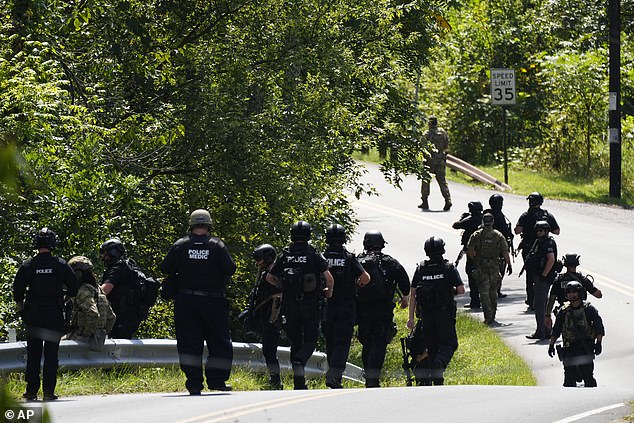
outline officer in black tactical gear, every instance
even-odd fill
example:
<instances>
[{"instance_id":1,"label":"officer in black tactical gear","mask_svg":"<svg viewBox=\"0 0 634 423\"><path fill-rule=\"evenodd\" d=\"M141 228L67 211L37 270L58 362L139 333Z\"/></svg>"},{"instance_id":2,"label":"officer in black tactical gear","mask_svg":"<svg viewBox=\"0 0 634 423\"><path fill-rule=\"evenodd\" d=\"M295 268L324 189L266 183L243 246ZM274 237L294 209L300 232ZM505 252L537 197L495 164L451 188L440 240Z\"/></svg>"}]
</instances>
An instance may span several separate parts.
<instances>
[{"instance_id":1,"label":"officer in black tactical gear","mask_svg":"<svg viewBox=\"0 0 634 423\"><path fill-rule=\"evenodd\" d=\"M583 380L585 387L596 387L597 383L593 375L594 367L594 356L602 353L602 340L605 334L603 322L596 308L590 304L585 302L580 298L583 288L582 284L576 281L567 282L565 290L568 303L558 312L550 341L548 352L550 357L554 357L556 349L554 345L561 334L563 341L563 347L559 349L558 355L564 366L564 387L576 387L577 381Z\"/></svg>"},{"instance_id":2,"label":"officer in black tactical gear","mask_svg":"<svg viewBox=\"0 0 634 423\"><path fill-rule=\"evenodd\" d=\"M322 322L322 331L326 340L326 350L329 369L326 373L326 385L333 389L342 388L342 375L346 365L353 335L356 316L356 305L355 298L357 286L366 286L370 278L353 253L348 252L344 246L346 239L345 227L336 223L328 227L326 231L326 240L327 246L324 255L330 267L330 271L335 281L333 295L328 299L326 320Z\"/></svg>"},{"instance_id":3,"label":"officer in black tactical gear","mask_svg":"<svg viewBox=\"0 0 634 423\"><path fill-rule=\"evenodd\" d=\"M555 309L554 314L556 315L559 308L561 308L567 300L565 289L568 282L575 281L581 283L583 289L581 293L581 299L585 301L587 297L588 292L597 298L602 298L602 292L594 284L594 280L591 275L584 275L576 271L577 267L580 263L580 256L575 253L566 253L562 259L562 266L566 267L566 272L558 275L550 288L550 293L547 305L546 317L547 321L547 326L552 326L552 317L555 301L559 304Z\"/></svg>"},{"instance_id":4,"label":"officer in black tactical gear","mask_svg":"<svg viewBox=\"0 0 634 423\"><path fill-rule=\"evenodd\" d=\"M398 294L401 309L408 305L408 295L410 288L409 278L405 269L395 258L381 252L385 246L385 241L381 232L374 230L366 233L363 240L364 252L358 256L358 260L370 277L370 282L365 286L357 288L357 312L358 338L362 346L362 359L364 367L366 388L379 387L380 375L384 363L387 347L396 333L396 327L393 321L393 310L395 306L395 294Z\"/></svg>"},{"instance_id":5,"label":"officer in black tactical gear","mask_svg":"<svg viewBox=\"0 0 634 423\"><path fill-rule=\"evenodd\" d=\"M174 317L180 366L186 377L186 387L191 395L200 395L203 388L202 354L204 343L207 347L208 355L204 371L209 390L230 391L232 387L226 384L230 376L233 352L229 323L229 305L226 295L226 286L236 269L236 265L225 245L219 238L211 236L212 222L209 212L199 208L191 213L189 221L190 234L176 241L170 249L160 267L161 271L175 281Z\"/></svg>"},{"instance_id":6,"label":"officer in black tactical gear","mask_svg":"<svg viewBox=\"0 0 634 423\"><path fill-rule=\"evenodd\" d=\"M527 297L525 302L531 310L534 309L534 302L533 281L536 277L532 273L532 269L526 264L526 260L535 242L537 235L534 228L537 221L545 221L549 224L551 234L560 235L560 228L554 216L547 211L541 208L545 198L538 192L532 192L527 198L529 205L528 210L521 215L514 229L515 234L521 236L521 241L518 247L521 252L525 264L526 272L526 289Z\"/></svg>"},{"instance_id":7,"label":"officer in black tactical gear","mask_svg":"<svg viewBox=\"0 0 634 423\"><path fill-rule=\"evenodd\" d=\"M538 221L535 225L535 229L537 236L532 248L525 260L525 267L533 276L532 286L533 286L535 318L537 327L534 333L525 337L531 339L540 340L547 339L550 335L546 320L546 306L549 286L554 280L556 275L555 266L557 254L557 246L555 241L548 233L550 229L550 224L546 221Z\"/></svg>"},{"instance_id":8,"label":"officer in black tactical gear","mask_svg":"<svg viewBox=\"0 0 634 423\"><path fill-rule=\"evenodd\" d=\"M466 253L468 242L472 234L479 228L482 223L483 209L481 202L477 201L468 202L468 212L462 214L459 220L453 223L452 227L463 231L461 237L462 250L458 259L454 264L457 266L459 259ZM477 282L473 276L474 266L474 262L472 258L467 255L465 270L468 280L469 288L470 302L464 305L464 307L473 309L480 308L481 306Z\"/></svg>"},{"instance_id":9,"label":"officer in black tactical gear","mask_svg":"<svg viewBox=\"0 0 634 423\"><path fill-rule=\"evenodd\" d=\"M494 219L493 228L501 233L505 238L509 247L511 255L514 255L513 244L514 236L510 220L505 215L502 210L503 206L503 196L499 194L492 194L489 199L489 209L484 210L483 214L489 213L493 215ZM500 260L500 273L504 278L506 267L506 262L503 257ZM498 298L504 298L507 296L501 292L501 284L498 293Z\"/></svg>"},{"instance_id":10,"label":"officer in black tactical gear","mask_svg":"<svg viewBox=\"0 0 634 423\"><path fill-rule=\"evenodd\" d=\"M284 329L291 343L291 360L294 377L294 390L307 389L305 381L305 365L315 350L319 334L320 308L322 295L329 299L332 295L334 282L326 260L309 242L312 231L311 225L304 221L297 221L290 228L291 243L276 260L266 277L267 282L281 288L283 292L282 311L285 321ZM322 285L322 275L326 286Z\"/></svg>"},{"instance_id":11,"label":"officer in black tactical gear","mask_svg":"<svg viewBox=\"0 0 634 423\"><path fill-rule=\"evenodd\" d=\"M63 315L64 295L71 297L77 295L78 285L75 274L66 261L51 254L56 245L56 235L51 229L44 227L34 236L34 247L38 252L36 256L24 262L17 271L13 285L13 295L17 309L25 324L27 340L27 359L25 377L27 385L23 398L29 401L37 400L37 395L40 388L40 373L42 352L44 356L42 379L43 400L48 401L59 398L55 394L59 344L65 328Z\"/></svg>"},{"instance_id":12,"label":"officer in black tactical gear","mask_svg":"<svg viewBox=\"0 0 634 423\"><path fill-rule=\"evenodd\" d=\"M121 240L117 238L113 238L104 242L100 248L100 252L102 260L106 267L102 276L101 287L107 297L116 316L115 324L109 336L114 339L132 339L135 335L142 320L136 300L135 289L132 283L132 273L126 261L126 250Z\"/></svg>"},{"instance_id":13,"label":"officer in black tactical gear","mask_svg":"<svg viewBox=\"0 0 634 423\"><path fill-rule=\"evenodd\" d=\"M422 336L426 350L414 357L414 371L418 385L444 385L444 372L458 346L458 340L456 332L456 303L453 296L465 293L464 285L456 267L443 257L445 250L445 243L441 238L433 236L425 241L424 250L429 259L418 265L412 280L409 301L409 318L406 326L412 331L416 326L418 331L422 330ZM419 324L415 325L415 315L420 319Z\"/></svg>"},{"instance_id":14,"label":"officer in black tactical gear","mask_svg":"<svg viewBox=\"0 0 634 423\"><path fill-rule=\"evenodd\" d=\"M258 279L251 295L254 299L250 317L253 329L261 335L262 350L269 374L269 389L279 390L283 389L280 374L280 365L277 356L277 351L280 335L282 290L266 281L266 276L270 270L277 256L277 250L270 244L262 244L255 249L252 255L258 269Z\"/></svg>"}]
</instances>

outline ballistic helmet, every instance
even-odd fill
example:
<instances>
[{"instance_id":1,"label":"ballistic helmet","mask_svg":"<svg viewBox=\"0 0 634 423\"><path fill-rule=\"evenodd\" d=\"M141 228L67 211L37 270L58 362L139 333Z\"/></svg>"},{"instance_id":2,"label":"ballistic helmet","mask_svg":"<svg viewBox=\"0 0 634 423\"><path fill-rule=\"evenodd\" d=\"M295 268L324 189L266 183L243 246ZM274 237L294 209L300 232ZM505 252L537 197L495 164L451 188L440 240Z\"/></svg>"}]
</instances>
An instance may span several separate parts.
<instances>
[{"instance_id":1,"label":"ballistic helmet","mask_svg":"<svg viewBox=\"0 0 634 423\"><path fill-rule=\"evenodd\" d=\"M114 260L118 259L125 254L125 248L122 242L117 238L113 238L106 241L101 245L100 249L100 253L106 253Z\"/></svg>"},{"instance_id":2,"label":"ballistic helmet","mask_svg":"<svg viewBox=\"0 0 634 423\"><path fill-rule=\"evenodd\" d=\"M385 247L385 241L381 232L377 230L372 230L365 233L363 241L363 246L365 250L369 250L377 248L382 249Z\"/></svg>"},{"instance_id":3,"label":"ballistic helmet","mask_svg":"<svg viewBox=\"0 0 634 423\"><path fill-rule=\"evenodd\" d=\"M83 272L92 271L93 267L93 264L90 259L84 256L74 256L67 262L70 266L75 272L79 271Z\"/></svg>"},{"instance_id":4,"label":"ballistic helmet","mask_svg":"<svg viewBox=\"0 0 634 423\"><path fill-rule=\"evenodd\" d=\"M303 221L298 221L293 223L290 229L290 233L291 241L295 242L296 241L307 241L311 238L312 229L311 225L307 222Z\"/></svg>"},{"instance_id":5,"label":"ballistic helmet","mask_svg":"<svg viewBox=\"0 0 634 423\"><path fill-rule=\"evenodd\" d=\"M437 117L432 115L433 116L429 116L428 121L429 126L432 127L436 127L438 123Z\"/></svg>"},{"instance_id":6,"label":"ballistic helmet","mask_svg":"<svg viewBox=\"0 0 634 423\"><path fill-rule=\"evenodd\" d=\"M33 242L35 249L46 248L52 250L56 247L57 242L57 238L55 232L50 229L44 226L34 237Z\"/></svg>"},{"instance_id":7,"label":"ballistic helmet","mask_svg":"<svg viewBox=\"0 0 634 423\"><path fill-rule=\"evenodd\" d=\"M542 229L548 231L550 230L550 226L548 222L544 220L539 220L541 221L537 221L534 227L535 230Z\"/></svg>"},{"instance_id":8,"label":"ballistic helmet","mask_svg":"<svg viewBox=\"0 0 634 423\"><path fill-rule=\"evenodd\" d=\"M575 292L580 293L584 290L582 284L576 281L571 281L566 284L565 291L566 293Z\"/></svg>"},{"instance_id":9,"label":"ballistic helmet","mask_svg":"<svg viewBox=\"0 0 634 423\"><path fill-rule=\"evenodd\" d=\"M473 215L481 214L483 210L483 206L481 202L478 201L468 202L468 208L469 212Z\"/></svg>"},{"instance_id":10,"label":"ballistic helmet","mask_svg":"<svg viewBox=\"0 0 634 423\"><path fill-rule=\"evenodd\" d=\"M212 221L210 213L204 209L197 209L192 212L189 219L189 230L196 226L207 226L210 230L212 227Z\"/></svg>"},{"instance_id":11,"label":"ballistic helmet","mask_svg":"<svg viewBox=\"0 0 634 423\"><path fill-rule=\"evenodd\" d=\"M263 260L267 265L271 263L276 259L277 255L277 251L272 245L268 244L262 244L255 249L252 254L253 259L257 261Z\"/></svg>"},{"instance_id":12,"label":"ballistic helmet","mask_svg":"<svg viewBox=\"0 0 634 423\"><path fill-rule=\"evenodd\" d=\"M483 215L482 222L484 226L493 226L495 220L493 215L490 213L486 213Z\"/></svg>"},{"instance_id":13,"label":"ballistic helmet","mask_svg":"<svg viewBox=\"0 0 634 423\"><path fill-rule=\"evenodd\" d=\"M494 194L490 196L489 201L490 208L496 210L501 210L503 205L503 197L499 194Z\"/></svg>"},{"instance_id":14,"label":"ballistic helmet","mask_svg":"<svg viewBox=\"0 0 634 423\"><path fill-rule=\"evenodd\" d=\"M543 204L544 200L543 195L538 192L534 192L530 194L529 194L527 198L527 199L529 203L529 207L537 206L541 206Z\"/></svg>"},{"instance_id":15,"label":"ballistic helmet","mask_svg":"<svg viewBox=\"0 0 634 423\"><path fill-rule=\"evenodd\" d=\"M330 245L333 244L339 244L343 245L346 240L346 234L345 229L342 225L338 224L332 224L327 228L326 233L326 243Z\"/></svg>"},{"instance_id":16,"label":"ballistic helmet","mask_svg":"<svg viewBox=\"0 0 634 423\"><path fill-rule=\"evenodd\" d=\"M579 265L580 263L580 257L578 254L574 253L568 253L563 256L563 262L564 266L569 267L575 267Z\"/></svg>"},{"instance_id":17,"label":"ballistic helmet","mask_svg":"<svg viewBox=\"0 0 634 423\"><path fill-rule=\"evenodd\" d=\"M440 237L434 236L429 238L425 241L424 248L425 253L430 257L433 256L439 256L445 254L445 243Z\"/></svg>"}]
</instances>

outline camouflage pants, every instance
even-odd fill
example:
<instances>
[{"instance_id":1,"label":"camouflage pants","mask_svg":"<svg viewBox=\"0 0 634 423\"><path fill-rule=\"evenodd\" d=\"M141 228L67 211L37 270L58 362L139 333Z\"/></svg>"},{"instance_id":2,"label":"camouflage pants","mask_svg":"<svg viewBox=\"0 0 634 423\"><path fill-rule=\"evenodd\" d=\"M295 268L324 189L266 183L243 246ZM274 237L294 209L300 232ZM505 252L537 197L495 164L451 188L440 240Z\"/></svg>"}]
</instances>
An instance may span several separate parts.
<instances>
[{"instance_id":1,"label":"camouflage pants","mask_svg":"<svg viewBox=\"0 0 634 423\"><path fill-rule=\"evenodd\" d=\"M495 320L496 310L497 310L498 290L500 289L502 278L497 258L479 263L474 273L478 286L481 304L483 310L485 323L489 323Z\"/></svg>"},{"instance_id":2,"label":"camouflage pants","mask_svg":"<svg viewBox=\"0 0 634 423\"><path fill-rule=\"evenodd\" d=\"M443 197L446 201L450 202L451 198L447 182L446 181L446 160L441 158L439 159L431 159L428 161L426 163L429 168L429 172L435 175ZM421 183L421 199L426 200L430 193L430 181L423 180Z\"/></svg>"}]
</instances>

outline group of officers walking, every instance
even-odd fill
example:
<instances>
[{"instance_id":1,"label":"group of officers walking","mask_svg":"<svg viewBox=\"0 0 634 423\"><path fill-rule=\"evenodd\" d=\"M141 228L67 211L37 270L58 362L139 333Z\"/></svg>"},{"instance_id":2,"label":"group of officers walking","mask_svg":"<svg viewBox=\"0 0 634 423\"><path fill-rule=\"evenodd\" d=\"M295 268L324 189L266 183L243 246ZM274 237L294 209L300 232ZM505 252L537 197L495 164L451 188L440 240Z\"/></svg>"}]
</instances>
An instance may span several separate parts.
<instances>
[{"instance_id":1,"label":"group of officers walking","mask_svg":"<svg viewBox=\"0 0 634 423\"><path fill-rule=\"evenodd\" d=\"M410 363L418 385L443 385L444 373L457 348L455 296L466 292L456 265L444 258L445 242L434 235L423 243L427 259L418 264L410 283L406 270L396 259L382 252L386 244L381 231L368 231L363 238L363 253L356 256L345 249L347 236L344 227L334 223L326 229L326 249L322 254L311 245L312 226L299 220L290 227L290 244L280 253L270 244L259 245L252 253L259 272L246 315L247 326L260 334L271 389L282 389L277 349L282 329L289 340L294 389L306 389L305 366L317 346L320 327L325 337L328 366L326 385L333 389L343 388L342 379L356 325L361 348L366 388L378 387L387 349L397 331L394 321L394 307L409 308L407 327L411 330ZM223 241L211 235L212 221L208 210L196 209L189 217L189 234L174 243L159 268L165 275L162 297L174 301L174 315L180 367L186 376L186 387L191 395L200 395L205 381L210 390L227 391L233 356L226 288L237 267ZM117 286L123 286L125 249L120 241L112 238L100 247L107 269L98 285L89 260L82 256L66 262L52 255L56 235L45 227L35 237L36 256L22 264L15 278L13 295L27 330L26 400L36 399L40 386L40 358L44 352L43 389L45 401L56 399L57 350L64 330L63 297L78 295L79 281L92 287L89 294L98 306L99 294L107 297L114 310L99 326L106 326L112 337L131 338L141 322L138 314L117 299ZM575 271L580 257L573 253L564 255L565 273L558 274L556 243L549 233L560 233L555 218L540 207L544 200L540 193L528 195L529 209L520 217L513 231L523 237L520 244L526 273L527 305L535 311L537 330L526 338L538 340L550 339L548 355L553 356L557 339L563 335L563 348L557 348L565 370L564 386L574 386L583 379L585 386L597 386L593 376L593 358L602 351L603 324L596 309L584 301L586 291L599 298L601 294L590 278ZM470 291L470 309L483 308L484 324L495 325L497 301L501 296L502 274L512 272L510 253L513 235L502 211L502 197L497 193L490 198L490 209L484 212L481 203L475 201L452 227L463 230L462 242L467 258L466 270ZM552 325L551 312L558 302L557 321ZM208 356L203 367L203 350L206 343Z\"/></svg>"}]
</instances>

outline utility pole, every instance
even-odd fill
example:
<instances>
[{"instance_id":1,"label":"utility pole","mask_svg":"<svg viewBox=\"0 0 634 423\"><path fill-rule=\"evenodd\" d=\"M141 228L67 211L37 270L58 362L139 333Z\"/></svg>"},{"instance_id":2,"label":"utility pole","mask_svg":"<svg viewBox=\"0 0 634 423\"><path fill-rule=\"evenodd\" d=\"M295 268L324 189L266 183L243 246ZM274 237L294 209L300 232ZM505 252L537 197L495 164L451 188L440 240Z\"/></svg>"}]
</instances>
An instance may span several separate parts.
<instances>
[{"instance_id":1,"label":"utility pole","mask_svg":"<svg viewBox=\"0 0 634 423\"><path fill-rule=\"evenodd\" d=\"M609 134L610 156L610 179L609 196L615 198L621 198L621 168L622 158L621 135L621 127L620 116L621 112L620 65L620 35L621 31L620 14L620 0L609 0L608 10L609 30Z\"/></svg>"}]
</instances>

